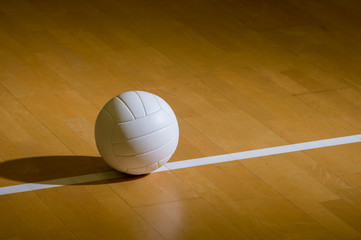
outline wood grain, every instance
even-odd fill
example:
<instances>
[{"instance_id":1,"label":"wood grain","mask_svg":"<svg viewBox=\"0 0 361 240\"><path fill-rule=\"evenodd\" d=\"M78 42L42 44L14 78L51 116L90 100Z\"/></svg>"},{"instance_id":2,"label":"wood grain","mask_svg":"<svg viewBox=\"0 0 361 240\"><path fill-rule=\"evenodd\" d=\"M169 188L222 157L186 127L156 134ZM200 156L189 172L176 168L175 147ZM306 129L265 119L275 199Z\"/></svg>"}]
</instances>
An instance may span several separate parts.
<instances>
[{"instance_id":1,"label":"wood grain","mask_svg":"<svg viewBox=\"0 0 361 240\"><path fill-rule=\"evenodd\" d=\"M361 33L360 2L356 0L337 1L255 0L166 1L124 0L66 0L60 1L30 0L0 1L0 187L108 171L110 167L100 158L93 136L95 119L103 105L114 96L127 90L144 90L159 95L167 101L176 113L180 127L180 143L170 162L317 140L360 134L361 110ZM141 177L128 177L0 196L0 239L259 239L361 239L361 160L360 143L350 144L156 173Z\"/></svg>"}]
</instances>

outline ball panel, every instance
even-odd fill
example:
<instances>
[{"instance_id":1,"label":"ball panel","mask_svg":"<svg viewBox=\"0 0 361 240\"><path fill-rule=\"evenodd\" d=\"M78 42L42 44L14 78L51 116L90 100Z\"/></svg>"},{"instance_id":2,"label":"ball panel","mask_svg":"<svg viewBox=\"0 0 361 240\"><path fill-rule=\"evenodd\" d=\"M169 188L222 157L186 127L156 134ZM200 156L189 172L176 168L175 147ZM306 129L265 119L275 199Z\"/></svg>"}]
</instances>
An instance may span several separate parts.
<instances>
[{"instance_id":1,"label":"ball panel","mask_svg":"<svg viewBox=\"0 0 361 240\"><path fill-rule=\"evenodd\" d=\"M156 97L158 102L162 110L166 112L173 120L177 121L176 117L173 111L170 106L169 106L167 102L166 102L161 98L157 96Z\"/></svg>"},{"instance_id":2,"label":"ball panel","mask_svg":"<svg viewBox=\"0 0 361 240\"><path fill-rule=\"evenodd\" d=\"M170 117L172 122L174 122L174 123L177 127L177 132L178 132L177 134L179 135L179 131L178 122L176 116L173 111L171 107L169 106L167 102L166 102L161 98L157 96L156 97L158 102L162 110L167 113Z\"/></svg>"},{"instance_id":3,"label":"ball panel","mask_svg":"<svg viewBox=\"0 0 361 240\"><path fill-rule=\"evenodd\" d=\"M165 144L171 140L176 133L176 128L174 125L170 125L170 126L163 128L151 133L144 135L143 136L126 141L117 143L113 143L113 153L118 156L123 156L140 154L151 151Z\"/></svg>"},{"instance_id":4,"label":"ball panel","mask_svg":"<svg viewBox=\"0 0 361 240\"><path fill-rule=\"evenodd\" d=\"M175 122L163 111L159 111L157 112L142 118L137 119L133 121L121 123L117 123L114 127L112 138L112 143L117 143L129 140L146 135L173 124Z\"/></svg>"},{"instance_id":5,"label":"ball panel","mask_svg":"<svg viewBox=\"0 0 361 240\"><path fill-rule=\"evenodd\" d=\"M104 109L106 109L110 115L111 115L115 122L121 122L130 121L135 119L133 116L133 115L129 109L119 98L116 97L112 99L104 106L103 110Z\"/></svg>"},{"instance_id":6,"label":"ball panel","mask_svg":"<svg viewBox=\"0 0 361 240\"><path fill-rule=\"evenodd\" d=\"M149 172L146 171L147 167L137 167L139 168L126 169L126 171L125 172L129 174L136 175L141 175L149 173Z\"/></svg>"},{"instance_id":7,"label":"ball panel","mask_svg":"<svg viewBox=\"0 0 361 240\"><path fill-rule=\"evenodd\" d=\"M173 137L171 141L158 148L148 152L140 154L127 156L114 156L114 159L116 159L116 164L119 164L119 166L126 166L128 170L130 168L135 168L143 166L147 166L151 164L155 163L166 158L171 156L174 152L178 142L177 136Z\"/></svg>"},{"instance_id":8,"label":"ball panel","mask_svg":"<svg viewBox=\"0 0 361 240\"><path fill-rule=\"evenodd\" d=\"M151 114L160 110L160 107L155 95L147 92L141 91L136 91L136 92L140 98L143 104L147 115Z\"/></svg>"},{"instance_id":9,"label":"ball panel","mask_svg":"<svg viewBox=\"0 0 361 240\"><path fill-rule=\"evenodd\" d=\"M125 170L126 173L131 174L137 175L150 173L154 171L165 164L170 158L173 155L171 154L169 155L163 159L159 161L154 163L147 166L145 166L134 168L129 168Z\"/></svg>"},{"instance_id":10,"label":"ball panel","mask_svg":"<svg viewBox=\"0 0 361 240\"><path fill-rule=\"evenodd\" d=\"M117 96L120 100L124 102L124 103L129 109L132 113L135 118L140 118L146 116L145 110L142 102L140 98L136 92L134 91L128 91L130 92L125 92Z\"/></svg>"},{"instance_id":11,"label":"ball panel","mask_svg":"<svg viewBox=\"0 0 361 240\"><path fill-rule=\"evenodd\" d=\"M95 138L97 147L100 153L103 157L105 159L112 159L114 155L113 152L112 144L111 140L112 130L114 123L114 122L111 116L106 110L102 109L99 114L96 120L95 129Z\"/></svg>"}]
</instances>

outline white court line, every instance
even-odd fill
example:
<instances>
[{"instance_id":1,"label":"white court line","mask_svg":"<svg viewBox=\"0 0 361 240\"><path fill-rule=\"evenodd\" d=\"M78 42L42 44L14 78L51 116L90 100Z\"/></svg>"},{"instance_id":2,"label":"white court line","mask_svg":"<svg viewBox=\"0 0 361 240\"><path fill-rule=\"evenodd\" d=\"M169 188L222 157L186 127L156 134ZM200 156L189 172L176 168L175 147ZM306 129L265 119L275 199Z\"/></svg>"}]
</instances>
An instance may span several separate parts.
<instances>
[{"instance_id":1,"label":"white court line","mask_svg":"<svg viewBox=\"0 0 361 240\"><path fill-rule=\"evenodd\" d=\"M361 134L355 135L308 142L287 145L267 148L240 152L193 159L168 163L154 172L166 171L185 168L198 166L232 161L279 154L299 151L320 148L340 145L361 142ZM116 171L110 171L106 172L98 173L51 180L34 183L30 183L8 186L4 187L0 187L0 195L4 195L44 189L76 184L87 183L97 181L117 178L124 177L125 175Z\"/></svg>"}]
</instances>

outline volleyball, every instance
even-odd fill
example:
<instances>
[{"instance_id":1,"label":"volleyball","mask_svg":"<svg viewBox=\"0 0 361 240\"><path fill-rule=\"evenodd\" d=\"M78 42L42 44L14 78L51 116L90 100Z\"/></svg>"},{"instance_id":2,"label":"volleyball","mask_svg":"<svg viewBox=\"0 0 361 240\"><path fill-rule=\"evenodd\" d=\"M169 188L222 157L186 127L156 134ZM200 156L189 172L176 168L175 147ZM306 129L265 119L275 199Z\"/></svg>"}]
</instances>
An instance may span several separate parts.
<instances>
[{"instance_id":1,"label":"volleyball","mask_svg":"<svg viewBox=\"0 0 361 240\"><path fill-rule=\"evenodd\" d=\"M95 125L95 138L97 147L99 152L105 161L113 168L122 172L134 175L146 174L154 171L166 163L174 153L177 147L179 138L179 129L176 117L172 109L163 99L156 95L145 91L129 91L120 94L108 101L99 113Z\"/></svg>"}]
</instances>

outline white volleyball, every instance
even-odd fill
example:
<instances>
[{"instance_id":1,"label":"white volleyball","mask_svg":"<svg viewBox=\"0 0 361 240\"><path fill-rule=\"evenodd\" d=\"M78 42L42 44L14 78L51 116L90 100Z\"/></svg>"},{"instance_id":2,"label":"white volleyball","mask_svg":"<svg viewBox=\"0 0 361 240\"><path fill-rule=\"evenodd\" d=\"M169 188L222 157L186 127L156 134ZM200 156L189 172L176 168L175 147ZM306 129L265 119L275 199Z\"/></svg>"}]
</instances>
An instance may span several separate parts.
<instances>
[{"instance_id":1,"label":"white volleyball","mask_svg":"<svg viewBox=\"0 0 361 240\"><path fill-rule=\"evenodd\" d=\"M161 98L151 93L142 91L129 91L118 95L105 104L105 105L98 115L95 126L95 138L97 147L102 157L110 166L119 171L130 174L137 175L150 173L165 164L171 157L177 148L179 137L179 130L176 117L170 106Z\"/></svg>"}]
</instances>

